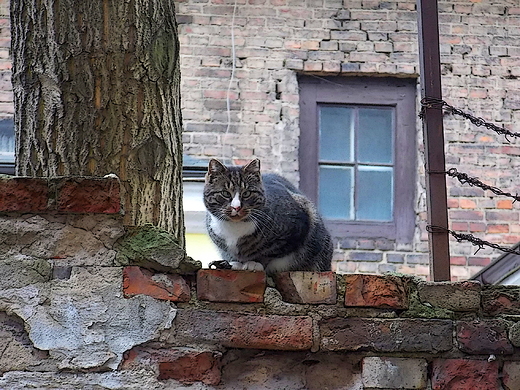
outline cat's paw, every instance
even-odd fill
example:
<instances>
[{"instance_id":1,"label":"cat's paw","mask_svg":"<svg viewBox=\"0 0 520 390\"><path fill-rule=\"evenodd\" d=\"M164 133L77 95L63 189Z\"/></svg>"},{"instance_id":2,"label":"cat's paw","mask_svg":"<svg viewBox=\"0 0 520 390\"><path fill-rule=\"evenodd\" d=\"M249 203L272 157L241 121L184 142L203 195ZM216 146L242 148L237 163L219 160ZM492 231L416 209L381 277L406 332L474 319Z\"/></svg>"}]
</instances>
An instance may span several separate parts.
<instances>
[{"instance_id":1,"label":"cat's paw","mask_svg":"<svg viewBox=\"0 0 520 390\"><path fill-rule=\"evenodd\" d=\"M211 269L231 269L232 267L230 263L228 261L224 260L216 260L218 261L214 261L210 262L208 268Z\"/></svg>"},{"instance_id":2,"label":"cat's paw","mask_svg":"<svg viewBox=\"0 0 520 390\"><path fill-rule=\"evenodd\" d=\"M249 261L245 263L244 262L242 270L259 271L263 271L264 269L263 265L261 263L250 261Z\"/></svg>"},{"instance_id":3,"label":"cat's paw","mask_svg":"<svg viewBox=\"0 0 520 390\"><path fill-rule=\"evenodd\" d=\"M231 266L233 270L242 270L257 271L261 271L265 270L261 263L250 261L249 261L245 263L237 262L231 262L229 263Z\"/></svg>"}]
</instances>

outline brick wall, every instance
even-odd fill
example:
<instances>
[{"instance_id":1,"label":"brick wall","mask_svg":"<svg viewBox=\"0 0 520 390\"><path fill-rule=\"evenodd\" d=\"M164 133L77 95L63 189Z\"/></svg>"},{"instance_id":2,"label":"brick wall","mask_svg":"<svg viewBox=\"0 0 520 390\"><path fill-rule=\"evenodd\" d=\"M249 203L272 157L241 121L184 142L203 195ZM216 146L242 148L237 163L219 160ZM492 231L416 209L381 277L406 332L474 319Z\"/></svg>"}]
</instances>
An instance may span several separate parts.
<instances>
[{"instance_id":1,"label":"brick wall","mask_svg":"<svg viewBox=\"0 0 520 390\"><path fill-rule=\"evenodd\" d=\"M233 21L234 0L177 0L176 4L181 43L182 99L185 131L183 136L185 153L198 158L222 157L241 163L253 157L261 158L265 169L281 172L296 183L298 179L299 94L296 75L300 73L320 75L418 77L418 67L415 0L388 1L328 0L301 3L284 0L237 1L236 15ZM514 2L504 0L503 1L440 1L441 54L444 96L451 104L517 132L519 119L520 7ZM421 152L415 164L417 168L416 230L413 244L404 246L385 239L372 240L337 237L334 267L338 272L380 273L394 271L428 277L428 265L423 157ZM447 164L511 193L517 193L516 174L519 152L518 142L508 143L501 137L447 115L445 119ZM448 177L450 227L456 231L473 234L501 245L510 245L520 241L520 216L518 204L471 187L461 185ZM9 52L9 1L0 1L0 118L13 116ZM500 254L487 248L478 252L470 244L451 241L452 280L465 280ZM233 22L236 65L231 84L232 62L231 26ZM417 121L417 139L422 144L421 123ZM228 127L228 87L230 127Z\"/></svg>"},{"instance_id":2,"label":"brick wall","mask_svg":"<svg viewBox=\"0 0 520 390\"><path fill-rule=\"evenodd\" d=\"M119 184L116 179L67 178L51 179L3 178L0 184L0 273L6 277L0 278L0 345L4 345L0 358L0 389L49 388L180 389L192 384L200 389L239 389L255 387L265 389L428 389L457 390L464 388L488 389L520 389L520 287L484 286L477 282L427 282L411 276L290 272L268 279L264 272L200 269L200 264L178 256L167 233L149 226L125 227L122 223Z\"/></svg>"},{"instance_id":3,"label":"brick wall","mask_svg":"<svg viewBox=\"0 0 520 390\"><path fill-rule=\"evenodd\" d=\"M176 2L181 42L182 85L185 153L202 159L224 157L240 163L254 156L262 159L264 169L281 172L296 183L298 179L299 100L297 74L312 74L320 76L372 76L417 77L419 72L415 0L380 1L342 0L324 0L308 2L293 2L285 0L236 1L235 19L233 15L235 1L202 1L185 0ZM515 132L519 132L520 7L512 1L439 1L443 94L447 102ZM339 272L379 273L395 271L427 277L428 271L424 171L421 123L417 121L417 137L421 150L417 161L411 163L417 166L416 234L412 245L400 246L389 240L363 240L341 237L336 240L335 269ZM450 116L445 116L447 164L513 194L519 192L515 172L520 164L518 141L508 142L502 137ZM478 189L462 185L448 177L450 227L456 231L474 234L489 241L508 246L520 241L518 204ZM451 242L453 280L467 279L501 253L487 249L477 251L471 244ZM237 60L232 84L232 31ZM230 124L228 128L227 101L229 96Z\"/></svg>"},{"instance_id":4,"label":"brick wall","mask_svg":"<svg viewBox=\"0 0 520 390\"><path fill-rule=\"evenodd\" d=\"M10 25L9 4L9 0L0 0L0 119L5 118L11 118L14 113L13 98L13 94L11 82L11 70L10 47Z\"/></svg>"}]
</instances>

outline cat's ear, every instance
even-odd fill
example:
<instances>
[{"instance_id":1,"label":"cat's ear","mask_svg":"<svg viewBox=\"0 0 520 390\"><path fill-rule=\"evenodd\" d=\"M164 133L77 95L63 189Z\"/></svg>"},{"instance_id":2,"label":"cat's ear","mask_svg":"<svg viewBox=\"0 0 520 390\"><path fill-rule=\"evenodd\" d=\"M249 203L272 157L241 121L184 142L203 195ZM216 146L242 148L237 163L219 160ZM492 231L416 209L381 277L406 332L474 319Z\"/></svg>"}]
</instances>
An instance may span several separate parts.
<instances>
[{"instance_id":1,"label":"cat's ear","mask_svg":"<svg viewBox=\"0 0 520 390\"><path fill-rule=\"evenodd\" d=\"M216 159L212 159L209 161L208 168L208 173L211 174L219 174L223 173L227 171L227 167L221 163L221 162Z\"/></svg>"},{"instance_id":2,"label":"cat's ear","mask_svg":"<svg viewBox=\"0 0 520 390\"><path fill-rule=\"evenodd\" d=\"M254 159L242 168L245 173L254 174L260 175L260 160L258 159Z\"/></svg>"},{"instance_id":3,"label":"cat's ear","mask_svg":"<svg viewBox=\"0 0 520 390\"><path fill-rule=\"evenodd\" d=\"M214 177L224 173L227 171L227 167L221 163L221 162L216 159L211 159L209 162L208 166L208 170L206 176L206 180L207 184L212 182L212 177Z\"/></svg>"}]
</instances>

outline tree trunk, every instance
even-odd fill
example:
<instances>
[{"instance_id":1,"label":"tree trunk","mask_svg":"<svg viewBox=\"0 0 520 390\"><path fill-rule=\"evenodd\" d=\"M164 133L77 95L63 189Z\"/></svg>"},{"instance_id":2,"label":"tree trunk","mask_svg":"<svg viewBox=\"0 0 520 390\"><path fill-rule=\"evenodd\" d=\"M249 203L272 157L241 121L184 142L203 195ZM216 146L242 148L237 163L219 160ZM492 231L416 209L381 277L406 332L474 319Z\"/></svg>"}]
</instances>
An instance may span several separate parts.
<instances>
[{"instance_id":1,"label":"tree trunk","mask_svg":"<svg viewBox=\"0 0 520 390\"><path fill-rule=\"evenodd\" d=\"M118 174L125 189L125 218L127 224L153 223L175 234L183 245L184 224L182 209L182 162L179 47L173 0L140 0L120 1L98 0L11 0L13 82L17 139L17 156L16 171L18 175L41 176L74 175L101 176L111 173Z\"/></svg>"}]
</instances>

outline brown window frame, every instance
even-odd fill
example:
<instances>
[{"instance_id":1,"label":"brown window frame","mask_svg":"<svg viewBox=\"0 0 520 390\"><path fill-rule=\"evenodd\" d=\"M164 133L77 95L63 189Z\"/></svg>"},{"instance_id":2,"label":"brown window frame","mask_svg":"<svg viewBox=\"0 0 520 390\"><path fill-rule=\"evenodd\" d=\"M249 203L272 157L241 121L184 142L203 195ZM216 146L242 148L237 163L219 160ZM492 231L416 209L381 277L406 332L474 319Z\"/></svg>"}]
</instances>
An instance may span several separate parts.
<instances>
[{"instance_id":1,"label":"brown window frame","mask_svg":"<svg viewBox=\"0 0 520 390\"><path fill-rule=\"evenodd\" d=\"M394 191L393 222L324 220L333 237L364 238L372 239L385 238L403 244L412 244L416 216L414 207L416 186L417 128L416 123L416 79L404 78L362 77L323 77L302 75L298 78L300 90L300 139L299 144L300 188L310 199L317 203L318 199L319 136L318 123L318 104L335 104L381 106L395 106L394 173Z\"/></svg>"}]
</instances>

